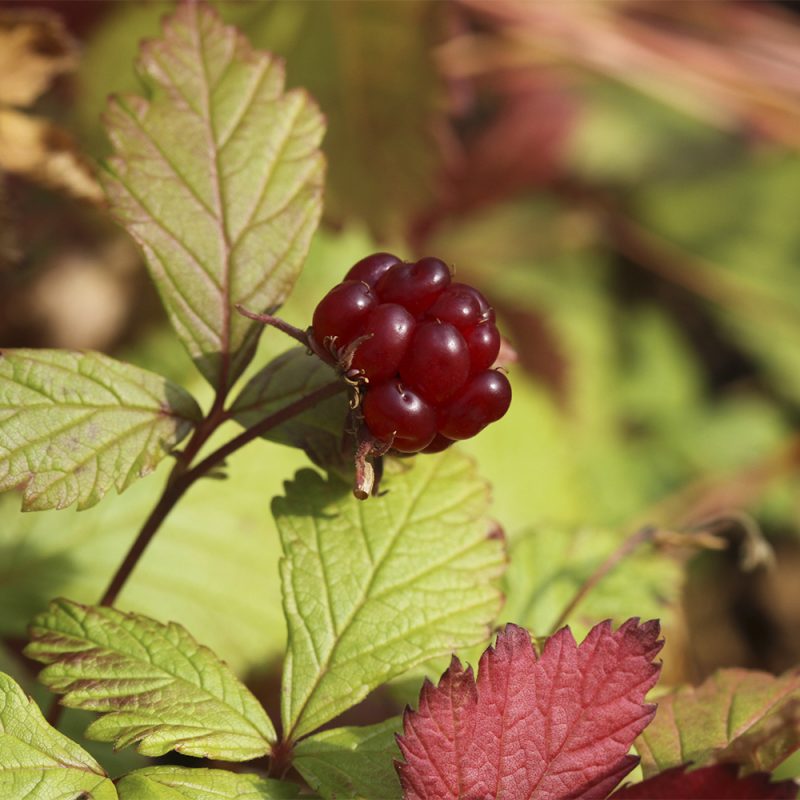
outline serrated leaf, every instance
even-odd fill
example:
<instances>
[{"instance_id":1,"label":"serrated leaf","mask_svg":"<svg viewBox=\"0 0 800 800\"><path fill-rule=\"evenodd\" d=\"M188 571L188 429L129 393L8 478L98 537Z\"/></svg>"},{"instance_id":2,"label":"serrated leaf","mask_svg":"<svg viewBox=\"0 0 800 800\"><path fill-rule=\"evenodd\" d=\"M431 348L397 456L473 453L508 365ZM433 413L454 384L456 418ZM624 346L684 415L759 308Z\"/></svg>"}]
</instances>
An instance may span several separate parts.
<instances>
[{"instance_id":1,"label":"serrated leaf","mask_svg":"<svg viewBox=\"0 0 800 800\"><path fill-rule=\"evenodd\" d=\"M112 486L121 492L138 478L152 472L159 461L186 435L202 414L195 401L186 391L162 377L98 353L57 350L0 350L0 491L22 486L24 510L63 509L76 502L80 510L96 504Z\"/></svg>"},{"instance_id":2,"label":"serrated leaf","mask_svg":"<svg viewBox=\"0 0 800 800\"><path fill-rule=\"evenodd\" d=\"M47 666L40 674L40 682L63 697L62 704L105 714L88 726L86 737L102 741L113 741L118 748L134 744L142 755L159 756L173 749L187 755L240 762L265 755L276 735L263 707L222 661L175 623L163 624L144 616L124 613L111 608L84 606L61 598L51 604L50 611L37 617L30 627L31 642L24 653Z\"/></svg>"},{"instance_id":3,"label":"serrated leaf","mask_svg":"<svg viewBox=\"0 0 800 800\"><path fill-rule=\"evenodd\" d=\"M317 733L303 740L295 747L293 765L307 781L312 788L330 800L338 798L356 798L360 800L400 800L402 792L394 766L394 760L400 756L395 735L402 730L402 720L397 717L371 726L338 728Z\"/></svg>"},{"instance_id":4,"label":"serrated leaf","mask_svg":"<svg viewBox=\"0 0 800 800\"><path fill-rule=\"evenodd\" d=\"M10 677L0 672L0 796L7 800L116 800L117 794L114 786L98 763L80 747L49 725L36 705Z\"/></svg>"},{"instance_id":5,"label":"serrated leaf","mask_svg":"<svg viewBox=\"0 0 800 800\"><path fill-rule=\"evenodd\" d=\"M168 766L139 769L125 776L118 782L117 788L120 800L229 800L290 800L299 796L299 789L297 785L264 778L256 775L237 773L225 770L198 768L186 768Z\"/></svg>"},{"instance_id":6,"label":"serrated leaf","mask_svg":"<svg viewBox=\"0 0 800 800\"><path fill-rule=\"evenodd\" d=\"M309 355L304 347L298 347L287 351L270 362L249 381L232 406L233 417L247 429L270 414L322 386L336 379L336 374L318 358ZM348 459L342 448L342 438L348 411L347 396L343 393L320 404L306 412L268 431L264 436L268 440L303 449L314 462L326 468L334 468L343 471L352 466L352 453Z\"/></svg>"},{"instance_id":7,"label":"serrated leaf","mask_svg":"<svg viewBox=\"0 0 800 800\"><path fill-rule=\"evenodd\" d=\"M272 501L284 551L280 572L290 640L283 675L282 719L289 740L303 736L357 702L382 683L429 658L484 641L503 600L494 582L506 564L502 537L487 519L488 487L476 474L473 462L454 450L399 465L384 482L385 495L363 502L353 499L348 486L333 476L326 481L313 471L303 470L286 487L286 495Z\"/></svg>"},{"instance_id":8,"label":"serrated leaf","mask_svg":"<svg viewBox=\"0 0 800 800\"><path fill-rule=\"evenodd\" d=\"M645 777L688 762L702 764L717 758L736 761L753 769L770 771L800 747L800 728L798 724L797 703L800 698L800 674L795 672L779 677L762 672L733 669L723 669L716 672L698 687L685 686L659 699L658 714L653 722L637 741L636 746L641 757Z\"/></svg>"},{"instance_id":9,"label":"serrated leaf","mask_svg":"<svg viewBox=\"0 0 800 800\"><path fill-rule=\"evenodd\" d=\"M298 275L320 214L323 162L318 146L323 133L323 120L311 98L302 91L284 92L284 67L269 54L255 51L234 28L223 25L214 11L202 3L184 3L164 24L163 37L143 44L138 65L149 99L129 95L111 100L105 120L114 148L105 185L115 214L143 248L151 272L177 332L203 375L216 387L226 389L236 380L252 357L261 326L234 312L236 302L257 311L283 303Z\"/></svg>"},{"instance_id":10,"label":"serrated leaf","mask_svg":"<svg viewBox=\"0 0 800 800\"><path fill-rule=\"evenodd\" d=\"M717 800L793 800L797 795L797 787L793 780L771 783L769 773L757 773L742 777L737 776L738 768L734 765L715 765L687 772L684 767L676 767L654 776L638 784L623 788L612 795L610 800L706 800L711 797Z\"/></svg>"},{"instance_id":11,"label":"serrated leaf","mask_svg":"<svg viewBox=\"0 0 800 800\"><path fill-rule=\"evenodd\" d=\"M493 798L500 797L557 800L568 797L602 800L639 761L627 753L634 739L652 718L656 707L644 703L645 694L655 684L660 668L651 662L661 648L658 623L630 619L615 632L608 621L595 626L579 647L566 627L548 639L540 656L535 654L528 631L510 623L499 633L496 646L488 648L481 657L477 682L470 667L465 670L456 656L436 687L426 679L421 692L418 711L406 711L403 734L398 740L405 762L397 764L405 800L456 800L467 797Z\"/></svg>"}]
</instances>

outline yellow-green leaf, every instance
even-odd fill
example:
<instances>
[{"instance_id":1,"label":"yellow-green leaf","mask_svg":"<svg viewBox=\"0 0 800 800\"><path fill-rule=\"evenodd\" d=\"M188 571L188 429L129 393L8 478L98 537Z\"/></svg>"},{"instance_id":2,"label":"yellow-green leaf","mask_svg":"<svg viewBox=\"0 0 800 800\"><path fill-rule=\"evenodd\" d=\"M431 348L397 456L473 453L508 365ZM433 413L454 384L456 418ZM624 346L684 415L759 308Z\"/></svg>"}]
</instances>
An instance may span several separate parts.
<instances>
[{"instance_id":1,"label":"yellow-green leaf","mask_svg":"<svg viewBox=\"0 0 800 800\"><path fill-rule=\"evenodd\" d=\"M165 625L144 616L124 613L107 607L89 607L62 599L52 602L49 612L38 616L31 625L31 642L25 650L27 656L48 665L40 674L41 683L62 696L62 704L104 714L87 728L87 738L114 742L117 747L135 744L142 755L159 756L173 749L187 755L241 762L264 755L275 738L275 731L261 704L214 653L197 643L182 626L172 623Z\"/></svg>"},{"instance_id":2,"label":"yellow-green leaf","mask_svg":"<svg viewBox=\"0 0 800 800\"><path fill-rule=\"evenodd\" d=\"M151 272L177 332L202 374L217 388L228 389L252 357L261 326L237 314L233 307L237 302L259 312L284 302L300 271L321 211L323 161L319 148L324 122L314 102L301 90L285 92L283 64L269 54L256 51L235 28L224 25L213 10L203 3L184 3L164 24L163 37L143 44L138 65L148 98L126 95L111 100L105 120L116 154L109 160L106 186L114 213L143 248Z\"/></svg>"},{"instance_id":3,"label":"yellow-green leaf","mask_svg":"<svg viewBox=\"0 0 800 800\"><path fill-rule=\"evenodd\" d=\"M0 350L0 490L22 487L24 510L63 509L77 502L81 510L97 503L112 486L121 492L138 478L150 473L201 417L200 408L186 391L162 377L98 353L57 350Z\"/></svg>"}]
</instances>

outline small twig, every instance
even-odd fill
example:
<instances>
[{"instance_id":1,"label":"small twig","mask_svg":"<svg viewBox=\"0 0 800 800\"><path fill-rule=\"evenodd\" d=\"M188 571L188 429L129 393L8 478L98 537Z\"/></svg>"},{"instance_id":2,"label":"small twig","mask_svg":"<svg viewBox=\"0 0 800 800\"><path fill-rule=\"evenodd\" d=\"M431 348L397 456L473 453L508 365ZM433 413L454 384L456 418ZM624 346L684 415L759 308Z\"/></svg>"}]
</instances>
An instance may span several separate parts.
<instances>
[{"instance_id":1,"label":"small twig","mask_svg":"<svg viewBox=\"0 0 800 800\"><path fill-rule=\"evenodd\" d=\"M247 310L237 303L234 308L242 315L250 319L275 328L279 330L307 347L311 346L306 332L294 326L279 318L269 314L260 314Z\"/></svg>"},{"instance_id":2,"label":"small twig","mask_svg":"<svg viewBox=\"0 0 800 800\"><path fill-rule=\"evenodd\" d=\"M631 554L643 544L652 541L658 531L656 526L649 525L640 529L629 537L613 552L597 568L584 582L570 601L562 611L552 628L552 633L563 627L578 605L595 586L622 561Z\"/></svg>"},{"instance_id":3,"label":"small twig","mask_svg":"<svg viewBox=\"0 0 800 800\"><path fill-rule=\"evenodd\" d=\"M176 463L161 497L142 527L124 560L111 580L100 602L104 606L112 606L153 537L172 509L193 483L224 461L232 453L272 428L346 389L346 384L338 380L325 385L272 414L216 450L191 469L187 469L187 453L195 454L200 445L193 445L195 437L182 455L182 459ZM215 425L210 423L204 429L205 433L196 435L198 439L209 436ZM219 419L225 418L226 414L220 413Z\"/></svg>"}]
</instances>

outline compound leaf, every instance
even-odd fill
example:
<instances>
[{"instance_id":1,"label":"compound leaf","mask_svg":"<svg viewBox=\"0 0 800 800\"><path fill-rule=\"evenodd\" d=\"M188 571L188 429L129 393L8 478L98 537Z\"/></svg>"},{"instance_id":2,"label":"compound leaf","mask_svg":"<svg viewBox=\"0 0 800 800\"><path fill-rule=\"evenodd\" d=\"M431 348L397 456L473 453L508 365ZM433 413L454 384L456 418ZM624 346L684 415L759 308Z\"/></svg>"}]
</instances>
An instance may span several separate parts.
<instances>
[{"instance_id":1,"label":"compound leaf","mask_svg":"<svg viewBox=\"0 0 800 800\"><path fill-rule=\"evenodd\" d=\"M298 797L299 786L254 775L230 772L226 770L164 766L140 769L128 774L120 780L117 787L120 800L220 800L224 797L239 800L291 800Z\"/></svg>"},{"instance_id":2,"label":"compound leaf","mask_svg":"<svg viewBox=\"0 0 800 800\"><path fill-rule=\"evenodd\" d=\"M304 91L285 92L283 66L269 54L255 51L233 27L223 25L213 10L201 3L184 3L164 24L162 38L143 44L138 64L148 97L124 96L111 100L105 122L116 154L109 160L106 186L114 213L143 248L151 272L177 332L203 375L217 388L225 390L235 381L252 357L261 326L234 312L237 302L257 312L283 303L298 276L321 211L323 160L318 147L323 133L323 120L315 104Z\"/></svg>"},{"instance_id":3,"label":"compound leaf","mask_svg":"<svg viewBox=\"0 0 800 800\"><path fill-rule=\"evenodd\" d=\"M14 800L78 800L85 797L94 800L116 800L117 792L101 767L87 752L48 724L37 706L8 675L0 673L0 796Z\"/></svg>"},{"instance_id":4,"label":"compound leaf","mask_svg":"<svg viewBox=\"0 0 800 800\"><path fill-rule=\"evenodd\" d=\"M111 608L85 606L60 598L33 621L30 631L32 641L25 650L28 656L47 665L40 675L41 683L62 696L63 705L103 713L85 732L89 739L114 742L117 748L135 744L142 755L159 756L173 749L187 755L231 761L244 761L264 755L275 738L274 729L262 706L222 661L175 623L163 624L144 616L124 613Z\"/></svg>"},{"instance_id":5,"label":"compound leaf","mask_svg":"<svg viewBox=\"0 0 800 800\"><path fill-rule=\"evenodd\" d=\"M762 672L739 669L723 669L717 671L698 687L685 686L661 698L656 718L636 742L645 777L689 762L700 764L716 758L740 762L750 769L770 771L800 747L798 708L800 701L800 674L794 672L778 677Z\"/></svg>"},{"instance_id":6,"label":"compound leaf","mask_svg":"<svg viewBox=\"0 0 800 800\"><path fill-rule=\"evenodd\" d=\"M470 667L465 670L456 656L436 687L426 680L421 691L418 711L407 711L399 744L405 761L397 765L406 800L456 800L463 797L534 797L540 800L574 797L603 799L639 761L627 753L634 739L651 720L656 707L644 703L645 694L655 684L660 668L651 662L661 648L658 623L631 619L614 632L608 621L594 627L579 647L567 627L550 637L538 657L526 630L510 623L498 635L496 647L489 647L481 657L477 682Z\"/></svg>"},{"instance_id":7,"label":"compound leaf","mask_svg":"<svg viewBox=\"0 0 800 800\"><path fill-rule=\"evenodd\" d=\"M312 470L302 470L286 487L286 495L273 500L273 510L282 540L281 579L290 640L283 675L282 716L289 740L305 735L363 698L379 684L432 657L485 641L503 599L495 583L506 563L502 536L487 518L488 487L475 473L473 462L457 452L449 451L397 467L384 483L385 495L362 502L355 500L344 483L332 476L326 481Z\"/></svg>"},{"instance_id":8,"label":"compound leaf","mask_svg":"<svg viewBox=\"0 0 800 800\"><path fill-rule=\"evenodd\" d=\"M364 727L348 727L332 729L315 734L301 741L295 748L293 764L313 789L331 800L342 797L370 800L379 797L383 800L400 800L402 792L393 763L400 755L396 741L396 734L403 729L401 718L395 717L378 724Z\"/></svg>"},{"instance_id":9,"label":"compound leaf","mask_svg":"<svg viewBox=\"0 0 800 800\"><path fill-rule=\"evenodd\" d=\"M0 491L22 486L24 510L63 509L76 502L81 510L97 503L112 486L122 491L137 479L153 471L157 464L189 431L202 415L194 399L184 390L158 375L94 352L17 349L0 351Z\"/></svg>"}]
</instances>

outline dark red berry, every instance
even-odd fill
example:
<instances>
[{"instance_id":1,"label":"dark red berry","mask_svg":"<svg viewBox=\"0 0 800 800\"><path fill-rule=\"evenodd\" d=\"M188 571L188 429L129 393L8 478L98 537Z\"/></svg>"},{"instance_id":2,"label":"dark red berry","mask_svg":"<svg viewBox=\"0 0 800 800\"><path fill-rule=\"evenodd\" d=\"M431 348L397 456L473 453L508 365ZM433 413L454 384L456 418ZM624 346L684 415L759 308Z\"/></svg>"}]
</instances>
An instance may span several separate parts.
<instances>
[{"instance_id":1,"label":"dark red berry","mask_svg":"<svg viewBox=\"0 0 800 800\"><path fill-rule=\"evenodd\" d=\"M495 312L482 293L475 288L467 284L459 283L452 283L450 288L456 288L469 294L474 297L480 306L481 320L495 322Z\"/></svg>"},{"instance_id":2,"label":"dark red berry","mask_svg":"<svg viewBox=\"0 0 800 800\"><path fill-rule=\"evenodd\" d=\"M471 362L471 370L473 374L487 369L493 365L498 356L501 344L501 337L495 325L488 321L477 325L471 330L464 334L469 350Z\"/></svg>"},{"instance_id":3,"label":"dark red berry","mask_svg":"<svg viewBox=\"0 0 800 800\"><path fill-rule=\"evenodd\" d=\"M400 304L416 317L428 310L450 283L450 273L446 264L437 258L423 258L413 264L405 264L398 265L386 272L377 283L375 288L382 302Z\"/></svg>"},{"instance_id":4,"label":"dark red berry","mask_svg":"<svg viewBox=\"0 0 800 800\"><path fill-rule=\"evenodd\" d=\"M402 263L400 259L391 254L382 252L373 254L357 262L348 272L345 277L345 281L350 280L362 281L373 287L377 284L378 280L395 265Z\"/></svg>"},{"instance_id":5,"label":"dark red berry","mask_svg":"<svg viewBox=\"0 0 800 800\"><path fill-rule=\"evenodd\" d=\"M419 392L429 402L438 404L448 399L465 384L470 372L470 359L468 347L464 339L455 327L449 324L436 321L426 321L418 324L408 351L399 368L400 376L405 383Z\"/></svg>"},{"instance_id":6,"label":"dark red berry","mask_svg":"<svg viewBox=\"0 0 800 800\"><path fill-rule=\"evenodd\" d=\"M439 433L449 438L460 440L474 436L490 423L499 419L507 412L511 399L511 387L505 375L495 370L487 370L474 376L459 394L444 408L440 410Z\"/></svg>"},{"instance_id":7,"label":"dark red berry","mask_svg":"<svg viewBox=\"0 0 800 800\"><path fill-rule=\"evenodd\" d=\"M446 437L441 434L437 433L433 440L421 452L428 454L431 454L441 452L448 448L455 443L455 441Z\"/></svg>"},{"instance_id":8,"label":"dark red berry","mask_svg":"<svg viewBox=\"0 0 800 800\"><path fill-rule=\"evenodd\" d=\"M396 380L390 380L385 382L370 386L365 395L363 406L364 419L369 430L375 438L387 442L393 439L392 446L399 451L408 453L417 452L430 444L436 434L436 415L434 409L416 393Z\"/></svg>"},{"instance_id":9,"label":"dark red berry","mask_svg":"<svg viewBox=\"0 0 800 800\"><path fill-rule=\"evenodd\" d=\"M372 310L364 326L363 333L371 333L372 337L358 346L353 358L352 367L361 371L370 382L377 383L395 375L412 339L416 323L414 317L402 306L395 304L381 304Z\"/></svg>"},{"instance_id":10,"label":"dark red berry","mask_svg":"<svg viewBox=\"0 0 800 800\"><path fill-rule=\"evenodd\" d=\"M377 305L377 299L373 291L363 283L358 281L346 281L334 287L320 302L315 309L312 321L314 339L325 348L327 337L336 337L335 346L341 348L348 344L361 332L370 313Z\"/></svg>"},{"instance_id":11,"label":"dark red berry","mask_svg":"<svg viewBox=\"0 0 800 800\"><path fill-rule=\"evenodd\" d=\"M482 310L478 300L472 293L467 291L456 283L447 288L436 300L426 313L428 317L452 324L463 333L471 329L481 321Z\"/></svg>"}]
</instances>

